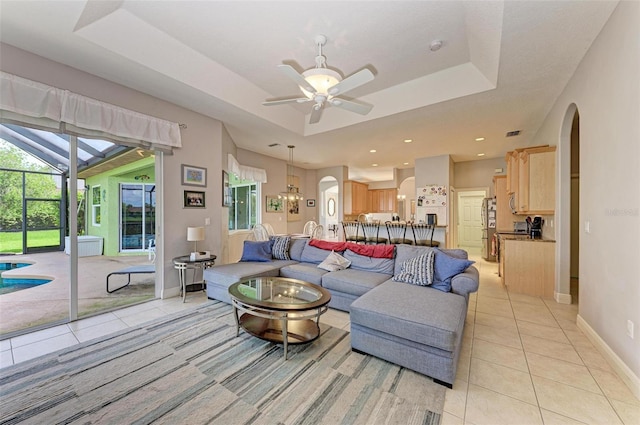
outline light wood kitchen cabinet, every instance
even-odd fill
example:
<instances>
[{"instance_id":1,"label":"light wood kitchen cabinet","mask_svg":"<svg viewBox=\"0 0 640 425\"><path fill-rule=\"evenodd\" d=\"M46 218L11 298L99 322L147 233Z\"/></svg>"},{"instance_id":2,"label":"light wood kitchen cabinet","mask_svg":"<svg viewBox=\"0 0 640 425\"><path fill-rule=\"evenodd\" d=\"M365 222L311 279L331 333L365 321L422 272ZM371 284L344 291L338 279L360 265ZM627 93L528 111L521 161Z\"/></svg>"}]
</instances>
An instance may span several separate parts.
<instances>
[{"instance_id":1,"label":"light wood kitchen cabinet","mask_svg":"<svg viewBox=\"0 0 640 425\"><path fill-rule=\"evenodd\" d=\"M370 208L370 212L377 213L386 213L397 212L397 189L393 188L391 189L375 189L369 190Z\"/></svg>"},{"instance_id":2,"label":"light wood kitchen cabinet","mask_svg":"<svg viewBox=\"0 0 640 425\"><path fill-rule=\"evenodd\" d=\"M518 159L519 153L521 149L513 151L508 152L505 156L505 161L507 165L507 173L506 188L507 194L515 193L518 188Z\"/></svg>"},{"instance_id":3,"label":"light wood kitchen cabinet","mask_svg":"<svg viewBox=\"0 0 640 425\"><path fill-rule=\"evenodd\" d=\"M354 181L345 181L344 186L344 214L359 214L368 212L368 185Z\"/></svg>"},{"instance_id":4,"label":"light wood kitchen cabinet","mask_svg":"<svg viewBox=\"0 0 640 425\"><path fill-rule=\"evenodd\" d=\"M506 239L501 244L501 259L502 281L506 286L509 292L547 298L553 298L555 289L555 242L547 241L515 240Z\"/></svg>"},{"instance_id":5,"label":"light wood kitchen cabinet","mask_svg":"<svg viewBox=\"0 0 640 425\"><path fill-rule=\"evenodd\" d=\"M496 200L496 230L512 231L514 222L518 218L513 214L509 205L509 195L506 188L508 177L503 175L501 176L494 176L493 180L494 182L494 192Z\"/></svg>"},{"instance_id":6,"label":"light wood kitchen cabinet","mask_svg":"<svg viewBox=\"0 0 640 425\"><path fill-rule=\"evenodd\" d=\"M517 209L519 214L530 214L549 215L554 213L555 207L555 156L556 146L545 147L526 149L518 154L519 159L518 170Z\"/></svg>"}]
</instances>

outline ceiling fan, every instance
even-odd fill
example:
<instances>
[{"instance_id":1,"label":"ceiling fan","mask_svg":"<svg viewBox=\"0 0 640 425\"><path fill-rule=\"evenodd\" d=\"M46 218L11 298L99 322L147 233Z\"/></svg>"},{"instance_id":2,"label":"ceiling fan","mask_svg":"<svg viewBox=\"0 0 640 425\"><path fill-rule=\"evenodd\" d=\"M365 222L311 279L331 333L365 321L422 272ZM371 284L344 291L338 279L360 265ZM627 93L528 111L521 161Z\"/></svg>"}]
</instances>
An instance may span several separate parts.
<instances>
[{"instance_id":1,"label":"ceiling fan","mask_svg":"<svg viewBox=\"0 0 640 425\"><path fill-rule=\"evenodd\" d=\"M344 79L339 73L326 67L326 57L322 55L322 46L328 41L324 35L317 35L314 40L318 48L318 55L315 59L316 67L299 74L292 66L284 64L277 66L280 70L297 84L306 97L279 99L262 102L266 106L271 106L292 103L299 103L314 102L309 122L311 124L319 122L323 107L327 104L363 115L368 114L374 106L355 102L337 97L364 84L373 80L374 76L370 70L365 68Z\"/></svg>"}]
</instances>

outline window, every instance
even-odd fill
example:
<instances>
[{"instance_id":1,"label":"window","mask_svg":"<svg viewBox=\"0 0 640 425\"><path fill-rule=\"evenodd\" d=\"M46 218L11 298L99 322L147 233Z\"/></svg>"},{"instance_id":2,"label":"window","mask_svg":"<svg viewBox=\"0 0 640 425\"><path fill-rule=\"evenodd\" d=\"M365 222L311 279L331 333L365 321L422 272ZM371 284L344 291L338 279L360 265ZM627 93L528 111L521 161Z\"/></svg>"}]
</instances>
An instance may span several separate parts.
<instances>
[{"instance_id":1,"label":"window","mask_svg":"<svg viewBox=\"0 0 640 425\"><path fill-rule=\"evenodd\" d=\"M120 229L121 251L134 250L145 250L149 245L149 239L155 239L155 218L156 202L155 183L147 184L120 184L121 211L120 212Z\"/></svg>"},{"instance_id":2,"label":"window","mask_svg":"<svg viewBox=\"0 0 640 425\"><path fill-rule=\"evenodd\" d=\"M230 178L231 194L231 204L229 208L229 223L228 230L235 230L250 229L259 221L258 212L260 209L258 191L259 185L255 182L238 179L235 175L231 174Z\"/></svg>"},{"instance_id":3,"label":"window","mask_svg":"<svg viewBox=\"0 0 640 425\"><path fill-rule=\"evenodd\" d=\"M100 226L101 222L101 195L100 190L102 186L98 185L92 188L92 201L91 199L92 205L92 222L93 226Z\"/></svg>"}]
</instances>

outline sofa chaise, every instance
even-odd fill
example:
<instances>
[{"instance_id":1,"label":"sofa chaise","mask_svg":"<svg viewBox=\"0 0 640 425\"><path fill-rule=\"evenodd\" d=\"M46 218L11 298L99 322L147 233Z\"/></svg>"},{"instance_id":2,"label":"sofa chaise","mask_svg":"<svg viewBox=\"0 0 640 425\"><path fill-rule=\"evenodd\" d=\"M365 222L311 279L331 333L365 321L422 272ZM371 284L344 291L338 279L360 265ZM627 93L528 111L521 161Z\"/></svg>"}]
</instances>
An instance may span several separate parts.
<instances>
[{"instance_id":1,"label":"sofa chaise","mask_svg":"<svg viewBox=\"0 0 640 425\"><path fill-rule=\"evenodd\" d=\"M330 307L350 313L352 350L372 355L431 377L437 382L451 388L453 384L460 352L469 296L478 289L479 279L478 271L467 259L467 251L456 249L442 249L404 245L362 245L290 238L287 254L269 258L270 252L257 259L243 253L243 260L254 260L215 266L204 271L208 297L230 303L228 289L233 283L258 276L278 276L298 279L323 286L332 294ZM397 281L408 276L413 279L423 277L420 273L406 273L426 258L431 249L434 284L430 287L419 284L410 284ZM351 264L346 269L331 271L318 267L333 251L340 254ZM248 246L257 243L246 241L245 252Z\"/></svg>"}]
</instances>

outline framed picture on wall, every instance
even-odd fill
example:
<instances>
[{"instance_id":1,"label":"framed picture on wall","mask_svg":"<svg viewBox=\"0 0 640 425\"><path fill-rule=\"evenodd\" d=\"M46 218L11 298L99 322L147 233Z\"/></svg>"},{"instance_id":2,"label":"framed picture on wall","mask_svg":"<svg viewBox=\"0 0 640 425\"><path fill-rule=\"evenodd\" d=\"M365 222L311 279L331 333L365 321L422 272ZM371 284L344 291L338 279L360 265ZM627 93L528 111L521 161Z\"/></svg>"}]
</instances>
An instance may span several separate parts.
<instances>
[{"instance_id":1,"label":"framed picture on wall","mask_svg":"<svg viewBox=\"0 0 640 425\"><path fill-rule=\"evenodd\" d=\"M184 193L184 208L205 208L205 192L185 190Z\"/></svg>"},{"instance_id":2,"label":"framed picture on wall","mask_svg":"<svg viewBox=\"0 0 640 425\"><path fill-rule=\"evenodd\" d=\"M232 198L232 189L229 182L229 174L223 170L222 173L222 206L227 207L231 206Z\"/></svg>"},{"instance_id":3,"label":"framed picture on wall","mask_svg":"<svg viewBox=\"0 0 640 425\"><path fill-rule=\"evenodd\" d=\"M197 167L189 165L182 164L181 167L182 181L182 185L194 186L207 187L207 172L206 168Z\"/></svg>"},{"instance_id":4,"label":"framed picture on wall","mask_svg":"<svg viewBox=\"0 0 640 425\"><path fill-rule=\"evenodd\" d=\"M265 211L268 213L278 213L284 211L284 203L282 198L281 200L278 196L272 195L266 195L266 201L265 205L266 205Z\"/></svg>"},{"instance_id":5,"label":"framed picture on wall","mask_svg":"<svg viewBox=\"0 0 640 425\"><path fill-rule=\"evenodd\" d=\"M316 200L314 199L307 199L306 204L307 207L315 207L316 205Z\"/></svg>"}]
</instances>

